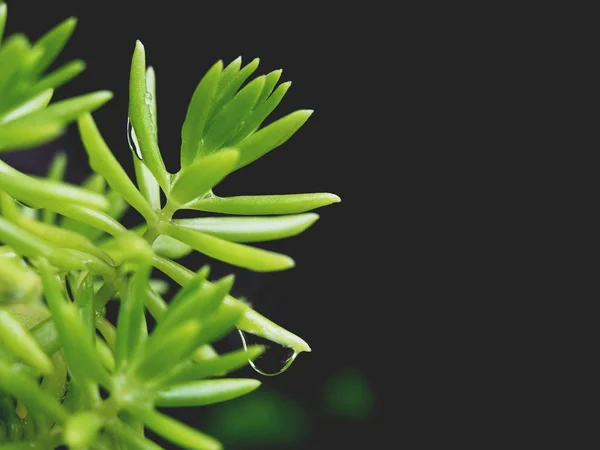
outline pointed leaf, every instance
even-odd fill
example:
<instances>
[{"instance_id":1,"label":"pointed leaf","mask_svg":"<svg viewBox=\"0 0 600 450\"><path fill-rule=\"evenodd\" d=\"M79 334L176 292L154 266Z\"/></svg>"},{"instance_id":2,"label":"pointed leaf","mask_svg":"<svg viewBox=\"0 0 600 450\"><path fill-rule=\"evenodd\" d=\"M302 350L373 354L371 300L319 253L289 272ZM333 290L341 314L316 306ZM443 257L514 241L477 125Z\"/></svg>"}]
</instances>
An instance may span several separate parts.
<instances>
[{"instance_id":1,"label":"pointed leaf","mask_svg":"<svg viewBox=\"0 0 600 450\"><path fill-rule=\"evenodd\" d=\"M265 346L253 345L246 349L242 349L230 352L220 356L204 360L199 363L195 363L189 360L179 366L170 380L172 382L191 380L223 375L246 366L250 360L254 360L265 351Z\"/></svg>"},{"instance_id":2,"label":"pointed leaf","mask_svg":"<svg viewBox=\"0 0 600 450\"><path fill-rule=\"evenodd\" d=\"M271 94L275 86L279 80L282 73L282 69L278 69L273 71L266 75L265 85L264 86L260 96L257 102L257 105L261 105Z\"/></svg>"},{"instance_id":3,"label":"pointed leaf","mask_svg":"<svg viewBox=\"0 0 600 450\"><path fill-rule=\"evenodd\" d=\"M311 110L301 110L290 114L265 127L238 144L236 147L240 152L240 157L236 169L244 167L285 142L308 120L313 111Z\"/></svg>"},{"instance_id":4,"label":"pointed leaf","mask_svg":"<svg viewBox=\"0 0 600 450\"><path fill-rule=\"evenodd\" d=\"M94 295L95 295L93 278L89 273L82 280L76 292L74 302L78 306L82 323L90 339L95 336L96 327L95 322Z\"/></svg>"},{"instance_id":5,"label":"pointed leaf","mask_svg":"<svg viewBox=\"0 0 600 450\"><path fill-rule=\"evenodd\" d=\"M79 411L70 416L65 425L64 432L64 438L69 448L78 449L83 449L91 447L96 440L98 433L106 420L99 412L93 411Z\"/></svg>"},{"instance_id":6,"label":"pointed leaf","mask_svg":"<svg viewBox=\"0 0 600 450\"><path fill-rule=\"evenodd\" d=\"M35 66L35 72L40 73L49 67L56 57L60 54L73 32L77 23L77 19L73 17L70 17L54 27L37 41L33 46L33 50L41 50L42 55L38 60Z\"/></svg>"},{"instance_id":7,"label":"pointed leaf","mask_svg":"<svg viewBox=\"0 0 600 450\"><path fill-rule=\"evenodd\" d=\"M269 215L292 214L301 213L342 201L337 195L329 193L310 193L306 194L267 195L263 196L242 196L228 197L208 196L204 198L196 200L187 204L186 208L209 212L239 215Z\"/></svg>"},{"instance_id":8,"label":"pointed leaf","mask_svg":"<svg viewBox=\"0 0 600 450\"><path fill-rule=\"evenodd\" d=\"M146 425L150 429L164 438L172 442L185 448L190 448L200 450L222 450L222 446L217 440L170 417L153 410L137 406L132 406L127 408Z\"/></svg>"},{"instance_id":9,"label":"pointed leaf","mask_svg":"<svg viewBox=\"0 0 600 450\"><path fill-rule=\"evenodd\" d=\"M21 124L13 122L7 125L0 125L0 152L11 150L21 150L31 148L52 140L59 136L63 131L63 127L61 123L57 122L37 125L33 124Z\"/></svg>"},{"instance_id":10,"label":"pointed leaf","mask_svg":"<svg viewBox=\"0 0 600 450\"><path fill-rule=\"evenodd\" d=\"M317 221L319 216L313 212L304 214L269 217L208 217L188 219L176 219L172 222L182 227L199 231L233 242L259 242L287 238L301 233Z\"/></svg>"},{"instance_id":11,"label":"pointed leaf","mask_svg":"<svg viewBox=\"0 0 600 450\"><path fill-rule=\"evenodd\" d=\"M251 112L263 88L265 81L265 76L261 76L254 80L245 87L228 103L216 113L200 143L198 153L202 155L210 154L221 148L226 141L233 136L245 117Z\"/></svg>"},{"instance_id":12,"label":"pointed leaf","mask_svg":"<svg viewBox=\"0 0 600 450\"><path fill-rule=\"evenodd\" d=\"M14 169L3 161L0 161L0 186L13 197L34 206L42 206L50 208L50 205L61 205L65 203L88 206L100 209L106 209L108 206L108 202L104 197L81 188L63 183L54 182L50 180L42 180L24 174Z\"/></svg>"},{"instance_id":13,"label":"pointed leaf","mask_svg":"<svg viewBox=\"0 0 600 450\"><path fill-rule=\"evenodd\" d=\"M50 102L54 92L54 89L47 89L28 99L19 105L0 115L0 124L7 123L14 120L45 108Z\"/></svg>"},{"instance_id":14,"label":"pointed leaf","mask_svg":"<svg viewBox=\"0 0 600 450\"><path fill-rule=\"evenodd\" d=\"M144 163L150 170L163 190L167 190L168 182L168 174L161 156L157 141L157 135L151 115L151 111L147 103L146 60L144 47L140 41L137 41L133 56L131 65L129 91L129 118L139 143Z\"/></svg>"},{"instance_id":15,"label":"pointed leaf","mask_svg":"<svg viewBox=\"0 0 600 450\"><path fill-rule=\"evenodd\" d=\"M135 354L138 348L144 341L147 335L147 331L144 313L144 297L146 296L147 286L150 280L151 266L142 264L129 283L129 288L122 298L121 305L119 312L117 326L116 351L115 356L117 371L121 370L130 357Z\"/></svg>"},{"instance_id":16,"label":"pointed leaf","mask_svg":"<svg viewBox=\"0 0 600 450\"><path fill-rule=\"evenodd\" d=\"M55 89L65 84L69 81L74 78L86 69L86 65L84 61L80 60L75 60L67 63L40 79L32 88L32 92L39 92L51 88Z\"/></svg>"},{"instance_id":17,"label":"pointed leaf","mask_svg":"<svg viewBox=\"0 0 600 450\"><path fill-rule=\"evenodd\" d=\"M201 80L196 88L189 105L181 133L182 140L181 151L181 167L184 167L192 163L196 156L199 143L205 129L206 123L212 112L214 105L214 100L217 90L223 65L222 61L218 61L209 70Z\"/></svg>"},{"instance_id":18,"label":"pointed leaf","mask_svg":"<svg viewBox=\"0 0 600 450\"><path fill-rule=\"evenodd\" d=\"M203 321L203 328L194 342L193 347L195 348L218 341L234 330L236 325L250 307L241 301L233 304L222 303L217 312L216 312Z\"/></svg>"},{"instance_id":19,"label":"pointed leaf","mask_svg":"<svg viewBox=\"0 0 600 450\"><path fill-rule=\"evenodd\" d=\"M67 158L65 152L59 152L55 154L48 171L48 179L59 182L63 180L66 169L67 163ZM50 210L44 209L42 213L42 219L44 223L50 224L54 223L56 214Z\"/></svg>"},{"instance_id":20,"label":"pointed leaf","mask_svg":"<svg viewBox=\"0 0 600 450\"><path fill-rule=\"evenodd\" d=\"M135 186L109 149L101 135L91 115L87 114L78 119L79 129L82 141L90 159L90 164L93 170L101 174L107 181L111 188L118 192L121 196L148 220L152 220L156 215L149 204Z\"/></svg>"},{"instance_id":21,"label":"pointed leaf","mask_svg":"<svg viewBox=\"0 0 600 450\"><path fill-rule=\"evenodd\" d=\"M33 367L37 368L42 373L47 374L53 372L53 366L49 358L39 346L28 330L15 318L8 311L0 310L0 341L4 347L8 349L14 354Z\"/></svg>"},{"instance_id":22,"label":"pointed leaf","mask_svg":"<svg viewBox=\"0 0 600 450\"><path fill-rule=\"evenodd\" d=\"M3 35L6 22L7 14L7 5L3 2L1 3L0 4L0 44L2 43Z\"/></svg>"},{"instance_id":23,"label":"pointed leaf","mask_svg":"<svg viewBox=\"0 0 600 450\"><path fill-rule=\"evenodd\" d=\"M250 116L245 119L244 123L233 138L226 143L233 145L240 142L251 134L260 127L263 122L269 115L279 104L291 85L291 82L287 82L280 85L277 89L265 102L261 104L257 102L257 106Z\"/></svg>"},{"instance_id":24,"label":"pointed leaf","mask_svg":"<svg viewBox=\"0 0 600 450\"><path fill-rule=\"evenodd\" d=\"M159 446L149 439L142 436L134 429L120 421L115 420L108 423L106 427L109 431L120 439L126 446L127 450L164 450L164 448Z\"/></svg>"},{"instance_id":25,"label":"pointed leaf","mask_svg":"<svg viewBox=\"0 0 600 450\"><path fill-rule=\"evenodd\" d=\"M254 379L222 379L218 380L206 380L189 382L171 386L158 391L155 401L156 406L161 407L176 407L199 406L212 404L230 400L251 392L259 387L261 382Z\"/></svg>"},{"instance_id":26,"label":"pointed leaf","mask_svg":"<svg viewBox=\"0 0 600 450\"><path fill-rule=\"evenodd\" d=\"M187 245L180 242L166 235L161 235L153 242L152 247L156 254L165 257L172 259L179 259L191 253L192 248Z\"/></svg>"},{"instance_id":27,"label":"pointed leaf","mask_svg":"<svg viewBox=\"0 0 600 450\"><path fill-rule=\"evenodd\" d=\"M231 100L242 85L255 71L258 67L260 62L259 58L254 59L242 69L233 74L233 69L230 73L233 75L230 77L227 69L231 66L235 68L235 64L239 59L239 63L241 63L241 57L230 64L223 72L222 80L221 81L214 112L217 112Z\"/></svg>"},{"instance_id":28,"label":"pointed leaf","mask_svg":"<svg viewBox=\"0 0 600 450\"><path fill-rule=\"evenodd\" d=\"M239 156L236 150L227 149L202 158L198 158L194 163L182 169L174 179L168 196L180 206L198 197L202 196L229 174L235 166Z\"/></svg>"},{"instance_id":29,"label":"pointed leaf","mask_svg":"<svg viewBox=\"0 0 600 450\"><path fill-rule=\"evenodd\" d=\"M68 413L64 407L56 399L46 392L41 389L35 380L18 369L18 365L11 365L0 358L0 389L4 391L9 392L22 403L25 407L43 414L62 424L68 417Z\"/></svg>"},{"instance_id":30,"label":"pointed leaf","mask_svg":"<svg viewBox=\"0 0 600 450\"><path fill-rule=\"evenodd\" d=\"M188 229L175 225L169 224L166 228L166 233L178 240L187 244L196 250L211 257L228 263L234 265L261 272L276 271L288 269L294 267L294 262L290 257L281 254L239 244L226 241L204 233Z\"/></svg>"},{"instance_id":31,"label":"pointed leaf","mask_svg":"<svg viewBox=\"0 0 600 450\"><path fill-rule=\"evenodd\" d=\"M92 112L99 108L113 97L112 92L106 91L98 91L53 103L46 108L35 112L12 122L15 124L32 124L41 125L49 123L59 123L64 126L73 121L83 114Z\"/></svg>"},{"instance_id":32,"label":"pointed leaf","mask_svg":"<svg viewBox=\"0 0 600 450\"><path fill-rule=\"evenodd\" d=\"M150 96L146 96L146 100L149 104L150 113L155 130L157 133L157 112L156 89L156 75L153 67L149 66L146 71L146 84L147 92Z\"/></svg>"}]
</instances>

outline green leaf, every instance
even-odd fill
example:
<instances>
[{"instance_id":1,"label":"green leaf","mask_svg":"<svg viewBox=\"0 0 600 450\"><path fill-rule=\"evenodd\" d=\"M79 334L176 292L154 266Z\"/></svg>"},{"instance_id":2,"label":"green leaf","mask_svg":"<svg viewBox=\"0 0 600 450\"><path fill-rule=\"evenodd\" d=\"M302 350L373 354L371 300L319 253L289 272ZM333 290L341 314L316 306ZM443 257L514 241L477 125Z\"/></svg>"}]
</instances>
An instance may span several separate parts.
<instances>
[{"instance_id":1,"label":"green leaf","mask_svg":"<svg viewBox=\"0 0 600 450\"><path fill-rule=\"evenodd\" d=\"M171 382L183 381L224 375L228 373L246 366L250 360L254 360L265 351L265 346L254 345L248 347L247 350L243 349L230 352L220 356L203 360L199 363L195 363L189 360L180 365L170 379Z\"/></svg>"},{"instance_id":2,"label":"green leaf","mask_svg":"<svg viewBox=\"0 0 600 450\"><path fill-rule=\"evenodd\" d=\"M263 122L269 115L279 104L291 85L291 82L287 82L280 85L274 93L262 104L258 102L256 108L249 117L247 117L239 130L232 139L227 142L227 144L235 145L247 137L260 127Z\"/></svg>"},{"instance_id":3,"label":"green leaf","mask_svg":"<svg viewBox=\"0 0 600 450\"><path fill-rule=\"evenodd\" d=\"M191 253L192 248L187 245L182 243L171 237L166 235L161 235L153 242L152 247L155 253L161 256L166 257L172 259L179 259Z\"/></svg>"},{"instance_id":4,"label":"green leaf","mask_svg":"<svg viewBox=\"0 0 600 450\"><path fill-rule=\"evenodd\" d=\"M150 440L140 435L137 431L121 422L122 421L112 421L107 424L106 427L109 431L119 438L126 446L127 450L164 450L164 449Z\"/></svg>"},{"instance_id":5,"label":"green leaf","mask_svg":"<svg viewBox=\"0 0 600 450\"><path fill-rule=\"evenodd\" d=\"M204 131L207 121L211 114L214 106L214 100L220 80L223 65L222 61L218 61L209 70L201 80L195 90L189 105L184 123L181 132L182 143L181 148L181 166L182 168L192 163L196 156L199 143Z\"/></svg>"},{"instance_id":6,"label":"green leaf","mask_svg":"<svg viewBox=\"0 0 600 450\"><path fill-rule=\"evenodd\" d=\"M99 412L93 411L79 411L69 417L67 421L63 432L65 441L69 448L78 449L85 449L91 447L96 440L97 435L101 428L104 424L106 419Z\"/></svg>"},{"instance_id":7,"label":"green leaf","mask_svg":"<svg viewBox=\"0 0 600 450\"><path fill-rule=\"evenodd\" d=\"M319 216L313 212L303 214L274 217L209 217L186 219L176 219L172 222L182 227L203 232L232 242L259 242L287 238L301 233L317 221Z\"/></svg>"},{"instance_id":8,"label":"green leaf","mask_svg":"<svg viewBox=\"0 0 600 450\"><path fill-rule=\"evenodd\" d=\"M66 170L67 162L67 158L65 152L59 152L55 154L48 171L48 179L58 182L62 181ZM52 224L55 220L56 214L50 210L44 209L42 213L42 219L44 223Z\"/></svg>"},{"instance_id":9,"label":"green leaf","mask_svg":"<svg viewBox=\"0 0 600 450\"><path fill-rule=\"evenodd\" d=\"M18 369L18 365L11 365L0 358L0 389L9 392L25 406L33 411L43 414L60 423L66 421L68 417L68 413L64 407L56 399L46 392L41 389L35 380Z\"/></svg>"},{"instance_id":10,"label":"green leaf","mask_svg":"<svg viewBox=\"0 0 600 450\"><path fill-rule=\"evenodd\" d=\"M96 228L114 236L118 235L126 230L124 226L107 214L97 210L77 205L62 204L62 205L45 206L48 208L65 216Z\"/></svg>"},{"instance_id":11,"label":"green leaf","mask_svg":"<svg viewBox=\"0 0 600 450\"><path fill-rule=\"evenodd\" d=\"M99 131L91 115L87 114L79 118L78 122L80 135L90 159L90 164L93 170L99 173L107 180L108 184L149 221L154 219L156 215L150 205L129 178L125 171L116 159L106 144Z\"/></svg>"},{"instance_id":12,"label":"green leaf","mask_svg":"<svg viewBox=\"0 0 600 450\"><path fill-rule=\"evenodd\" d=\"M260 96L257 102L257 105L261 105L271 94L275 86L279 80L282 73L282 69L278 69L273 71L266 75L265 85L264 86Z\"/></svg>"},{"instance_id":13,"label":"green leaf","mask_svg":"<svg viewBox=\"0 0 600 450\"><path fill-rule=\"evenodd\" d=\"M218 310L203 321L203 327L197 339L193 344L195 348L211 343L223 338L233 330L238 322L250 307L239 300L237 303L233 304L222 303Z\"/></svg>"},{"instance_id":14,"label":"green leaf","mask_svg":"<svg viewBox=\"0 0 600 450\"><path fill-rule=\"evenodd\" d=\"M56 266L68 270L82 269L86 267L79 259L73 256L66 250L55 248L35 235L8 221L0 216L0 241L9 245L20 254L31 258L35 258L41 256L48 258L49 261Z\"/></svg>"},{"instance_id":15,"label":"green leaf","mask_svg":"<svg viewBox=\"0 0 600 450\"><path fill-rule=\"evenodd\" d=\"M221 450L222 446L217 440L186 425L170 417L153 410L132 405L128 409L146 425L150 429L159 435L172 442L183 447L201 450Z\"/></svg>"},{"instance_id":16,"label":"green leaf","mask_svg":"<svg viewBox=\"0 0 600 450\"><path fill-rule=\"evenodd\" d=\"M72 34L77 23L77 19L73 17L70 17L54 27L37 41L33 46L33 50L40 50L42 55L37 61L35 68L35 73L40 73L47 69L54 60L60 53L66 44Z\"/></svg>"},{"instance_id":17,"label":"green leaf","mask_svg":"<svg viewBox=\"0 0 600 450\"><path fill-rule=\"evenodd\" d=\"M122 298L122 302L119 311L117 326L116 351L115 356L117 371L121 370L132 355L134 355L140 345L145 341L147 334L146 323L144 313L144 297L146 296L147 286L150 280L151 266L147 265L142 265L134 275L129 284L129 288Z\"/></svg>"},{"instance_id":18,"label":"green leaf","mask_svg":"<svg viewBox=\"0 0 600 450\"><path fill-rule=\"evenodd\" d=\"M3 161L0 161L0 186L13 197L34 206L41 206L51 209L56 207L61 208L64 203L76 205L82 205L105 210L108 206L108 201L102 196L78 187L45 179L43 180L29 176L14 169Z\"/></svg>"},{"instance_id":19,"label":"green leaf","mask_svg":"<svg viewBox=\"0 0 600 450\"><path fill-rule=\"evenodd\" d=\"M26 100L22 103L0 115L0 124L7 123L14 120L45 108L51 101L54 91L53 89L46 89L40 93Z\"/></svg>"},{"instance_id":20,"label":"green leaf","mask_svg":"<svg viewBox=\"0 0 600 450\"><path fill-rule=\"evenodd\" d=\"M242 69L234 72L236 65L238 68L241 63L241 56L239 58L233 61L223 72L214 111L217 112L231 100L242 85L255 71L259 65L259 58L254 59ZM230 66L232 67L232 72L227 72Z\"/></svg>"},{"instance_id":21,"label":"green leaf","mask_svg":"<svg viewBox=\"0 0 600 450\"><path fill-rule=\"evenodd\" d=\"M292 214L300 213L308 211L342 201L337 195L329 193L308 193L306 194L266 195L262 196L242 196L228 197L208 196L189 203L185 206L186 208L209 212L238 215L269 215Z\"/></svg>"},{"instance_id":22,"label":"green leaf","mask_svg":"<svg viewBox=\"0 0 600 450\"><path fill-rule=\"evenodd\" d=\"M33 124L21 124L13 122L7 125L0 125L0 152L11 150L21 150L35 147L58 137L63 131L63 126L58 122L37 125Z\"/></svg>"},{"instance_id":23,"label":"green leaf","mask_svg":"<svg viewBox=\"0 0 600 450\"><path fill-rule=\"evenodd\" d=\"M313 111L311 110L299 110L288 115L265 127L252 135L237 145L236 147L240 152L240 158L238 161L236 169L244 167L285 142L308 120Z\"/></svg>"},{"instance_id":24,"label":"green leaf","mask_svg":"<svg viewBox=\"0 0 600 450\"><path fill-rule=\"evenodd\" d=\"M79 309L82 323L90 338L95 337L96 333L95 319L94 296L95 295L93 283L93 277L88 273L81 282L76 292L74 301Z\"/></svg>"},{"instance_id":25,"label":"green leaf","mask_svg":"<svg viewBox=\"0 0 600 450\"><path fill-rule=\"evenodd\" d=\"M146 78L146 70L145 49L141 42L137 41L133 56L131 65L129 91L129 118L140 146L144 164L150 169L160 186L166 191L168 186L168 174L161 156L157 141L157 136L149 106L146 102L147 85Z\"/></svg>"},{"instance_id":26,"label":"green leaf","mask_svg":"<svg viewBox=\"0 0 600 450\"><path fill-rule=\"evenodd\" d=\"M251 392L259 387L261 382L254 379L232 379L208 380L196 381L173 385L159 391L155 399L156 406L161 407L176 407L199 406L207 405L221 402L231 400Z\"/></svg>"},{"instance_id":27,"label":"green leaf","mask_svg":"<svg viewBox=\"0 0 600 450\"><path fill-rule=\"evenodd\" d=\"M45 295L59 336L63 346L70 371L74 378L82 383L93 381L101 384L108 389L112 386L111 377L100 361L94 345L87 334L82 323L75 305L66 301L60 285L60 280L53 274L50 266L42 261L39 268L43 283Z\"/></svg>"},{"instance_id":28,"label":"green leaf","mask_svg":"<svg viewBox=\"0 0 600 450\"><path fill-rule=\"evenodd\" d=\"M2 40L5 26L7 17L7 8L6 4L3 2L1 3L0 4L0 44L2 44Z\"/></svg>"},{"instance_id":29,"label":"green leaf","mask_svg":"<svg viewBox=\"0 0 600 450\"><path fill-rule=\"evenodd\" d=\"M200 143L198 154L203 155L210 154L221 148L228 138L231 138L243 120L252 110L263 88L265 81L265 76L260 76L246 86L228 103L219 111L216 113Z\"/></svg>"},{"instance_id":30,"label":"green leaf","mask_svg":"<svg viewBox=\"0 0 600 450\"><path fill-rule=\"evenodd\" d=\"M205 157L199 158L192 164L182 169L173 180L172 186L168 196L179 205L183 205L192 200L203 195L216 185L232 171L235 166L239 156L237 150L226 149Z\"/></svg>"},{"instance_id":31,"label":"green leaf","mask_svg":"<svg viewBox=\"0 0 600 450\"><path fill-rule=\"evenodd\" d=\"M195 280L180 291L172 302L166 313L161 319L152 334L150 344L158 342L173 330L187 320L192 319L197 319L200 323L204 323L206 316L216 311L219 306L232 287L234 279L233 274L225 277L214 284L209 284L203 283L205 277L199 276L200 284ZM195 289L190 289L190 286L195 286ZM179 294L183 291L183 295Z\"/></svg>"},{"instance_id":32,"label":"green leaf","mask_svg":"<svg viewBox=\"0 0 600 450\"><path fill-rule=\"evenodd\" d=\"M146 71L146 83L147 93L151 95L147 96L146 101L150 100L149 101L149 107L152 120L156 133L158 129L157 124L157 110L156 87L156 75L153 67L149 66Z\"/></svg>"},{"instance_id":33,"label":"green leaf","mask_svg":"<svg viewBox=\"0 0 600 450\"><path fill-rule=\"evenodd\" d=\"M276 271L288 269L294 267L294 261L288 256L273 252L226 241L204 233L184 228L176 225L168 224L165 228L165 232L169 235L178 240L185 243L196 250L211 257L228 263L234 265L256 271L263 272Z\"/></svg>"},{"instance_id":34,"label":"green leaf","mask_svg":"<svg viewBox=\"0 0 600 450\"><path fill-rule=\"evenodd\" d=\"M74 78L86 69L86 65L84 61L80 60L75 60L67 63L40 79L31 89L35 93L51 88L55 89L65 84L69 81Z\"/></svg>"},{"instance_id":35,"label":"green leaf","mask_svg":"<svg viewBox=\"0 0 600 450\"><path fill-rule=\"evenodd\" d=\"M39 346L28 330L15 318L8 311L0 310L0 341L4 347L8 349L14 354L33 367L37 368L42 373L47 374L53 372L53 366L49 358Z\"/></svg>"},{"instance_id":36,"label":"green leaf","mask_svg":"<svg viewBox=\"0 0 600 450\"><path fill-rule=\"evenodd\" d=\"M112 91L99 91L56 102L44 109L40 110L14 121L13 123L41 125L51 123L59 123L64 126L73 121L83 114L92 112L99 108L113 97Z\"/></svg>"},{"instance_id":37,"label":"green leaf","mask_svg":"<svg viewBox=\"0 0 600 450\"><path fill-rule=\"evenodd\" d=\"M154 341L151 335L146 344L135 356L135 358L132 362L132 369L138 378L144 380L149 380L156 379L166 371L170 370L178 363L190 354L195 348L192 343L195 342L200 332L201 326L197 321L189 320L173 330L162 339Z\"/></svg>"}]
</instances>

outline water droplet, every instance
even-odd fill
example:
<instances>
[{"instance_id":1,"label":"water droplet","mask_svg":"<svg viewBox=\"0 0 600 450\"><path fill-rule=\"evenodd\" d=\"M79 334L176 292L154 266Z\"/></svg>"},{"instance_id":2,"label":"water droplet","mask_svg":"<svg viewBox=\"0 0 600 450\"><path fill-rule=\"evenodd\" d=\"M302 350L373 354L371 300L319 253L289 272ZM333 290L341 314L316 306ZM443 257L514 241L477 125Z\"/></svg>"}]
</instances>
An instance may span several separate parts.
<instances>
[{"instance_id":1,"label":"water droplet","mask_svg":"<svg viewBox=\"0 0 600 450\"><path fill-rule=\"evenodd\" d=\"M150 92L146 92L145 97L145 103L148 105L150 105L152 102L153 97L151 93Z\"/></svg>"},{"instance_id":2,"label":"water droplet","mask_svg":"<svg viewBox=\"0 0 600 450\"><path fill-rule=\"evenodd\" d=\"M249 360L250 366L257 372L266 376L273 376L281 374L291 366L298 354L293 348L286 347L272 341L250 333L238 330L241 337L242 343L245 349L252 345L262 345L266 347L265 352L253 361Z\"/></svg>"},{"instance_id":3,"label":"water droplet","mask_svg":"<svg viewBox=\"0 0 600 450\"><path fill-rule=\"evenodd\" d=\"M139 143L134 129L128 117L127 122L127 138L130 149L136 156L139 160L143 159Z\"/></svg>"}]
</instances>

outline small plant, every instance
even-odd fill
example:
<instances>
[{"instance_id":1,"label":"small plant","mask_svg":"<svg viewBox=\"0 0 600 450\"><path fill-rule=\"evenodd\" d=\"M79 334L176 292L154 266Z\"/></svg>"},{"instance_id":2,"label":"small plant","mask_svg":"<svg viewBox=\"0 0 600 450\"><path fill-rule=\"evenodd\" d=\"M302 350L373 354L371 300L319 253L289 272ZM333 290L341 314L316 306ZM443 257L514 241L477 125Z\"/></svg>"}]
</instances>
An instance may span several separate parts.
<instances>
[{"instance_id":1,"label":"small plant","mask_svg":"<svg viewBox=\"0 0 600 450\"><path fill-rule=\"evenodd\" d=\"M157 407L199 406L229 400L257 389L259 380L223 377L261 356L266 346L245 344L243 349L219 355L210 345L236 329L291 349L285 364L310 347L304 340L267 319L244 302L229 295L234 281L233 275L211 281L208 265L194 272L175 261L193 251L253 271L277 271L294 267L292 258L245 244L291 237L310 227L319 216L307 211L339 201L337 196L326 193L221 197L212 190L222 179L284 143L305 123L312 111L296 111L264 127L263 123L288 90L290 82L278 85L280 70L248 80L259 65L258 58L242 68L240 57L224 67L220 60L209 69L194 91L182 128L181 167L175 175L167 172L159 149L154 70L146 66L144 45L137 41L131 62L128 134L136 175L135 185L105 143L90 113L112 97L109 92L98 92L50 104L53 90L83 70L84 64L77 60L47 75L43 74L65 45L76 23L69 18L32 45L24 35L14 35L1 42L8 8L0 2L0 152L24 149L55 139L69 122L76 121L93 172L80 188L62 181L68 163L64 154L56 155L45 178L29 176L0 161L0 438L2 448L55 448L64 444L72 449L148 449L161 448L143 435L146 428L184 448L221 449L217 440L158 411ZM182 286L169 303L162 298L169 286L151 276L154 267ZM130 206L144 219L141 225L127 230L119 221ZM180 209L223 214L180 220L172 217ZM106 303L119 302L118 319L114 325L106 316ZM157 322L154 327L147 324L147 313Z\"/></svg>"}]
</instances>

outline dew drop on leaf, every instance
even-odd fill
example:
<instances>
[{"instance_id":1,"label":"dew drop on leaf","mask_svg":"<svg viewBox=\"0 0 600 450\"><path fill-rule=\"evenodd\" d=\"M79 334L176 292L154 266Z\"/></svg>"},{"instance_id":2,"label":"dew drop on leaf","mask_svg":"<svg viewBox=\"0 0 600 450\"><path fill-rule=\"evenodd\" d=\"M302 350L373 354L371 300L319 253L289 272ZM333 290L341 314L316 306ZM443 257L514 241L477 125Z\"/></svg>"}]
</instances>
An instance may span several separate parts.
<instances>
[{"instance_id":1,"label":"dew drop on leaf","mask_svg":"<svg viewBox=\"0 0 600 450\"><path fill-rule=\"evenodd\" d=\"M143 159L141 151L137 137L134 129L128 117L127 122L127 139L130 149L139 160Z\"/></svg>"},{"instance_id":2,"label":"dew drop on leaf","mask_svg":"<svg viewBox=\"0 0 600 450\"><path fill-rule=\"evenodd\" d=\"M273 376L281 374L291 366L298 354L293 348L286 347L272 341L250 333L238 329L244 349L252 345L262 345L266 347L265 352L257 358L249 361L250 366L257 372L266 376Z\"/></svg>"}]
</instances>

